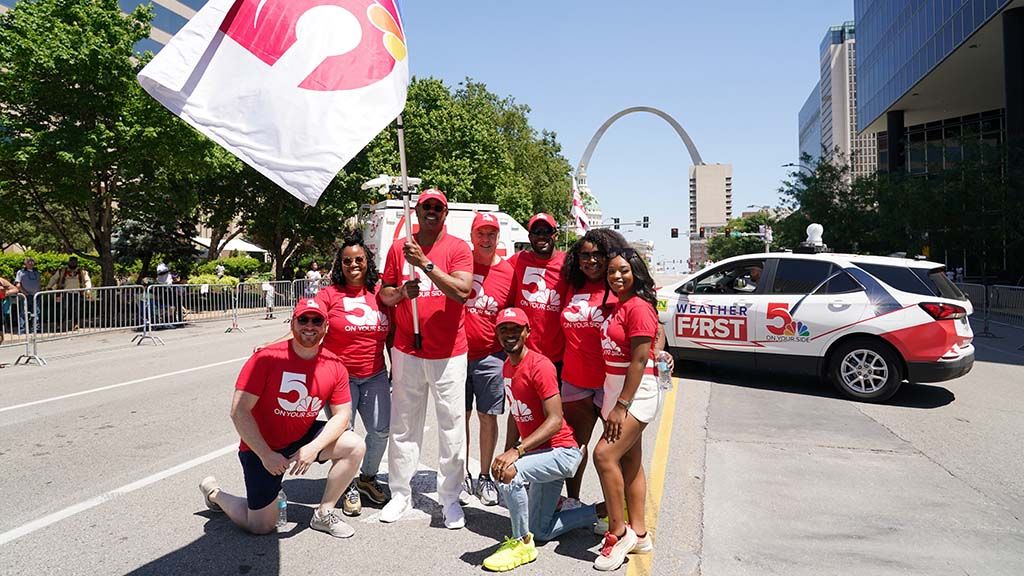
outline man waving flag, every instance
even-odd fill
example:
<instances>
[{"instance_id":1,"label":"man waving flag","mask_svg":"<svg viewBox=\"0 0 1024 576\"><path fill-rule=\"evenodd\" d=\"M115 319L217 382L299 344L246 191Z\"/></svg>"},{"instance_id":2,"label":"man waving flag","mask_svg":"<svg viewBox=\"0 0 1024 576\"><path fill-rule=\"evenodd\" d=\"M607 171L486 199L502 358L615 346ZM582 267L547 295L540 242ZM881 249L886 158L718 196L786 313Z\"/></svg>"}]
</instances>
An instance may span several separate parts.
<instances>
[{"instance_id":1,"label":"man waving flag","mask_svg":"<svg viewBox=\"0 0 1024 576\"><path fill-rule=\"evenodd\" d=\"M579 236L584 235L589 229L589 219L575 176L572 179L572 189L573 195L572 200L571 213L574 223L574 232Z\"/></svg>"},{"instance_id":2,"label":"man waving flag","mask_svg":"<svg viewBox=\"0 0 1024 576\"><path fill-rule=\"evenodd\" d=\"M302 201L314 206L321 194L345 164L403 111L410 77L405 37L397 0L210 0L138 75L142 87L168 109Z\"/></svg>"}]
</instances>

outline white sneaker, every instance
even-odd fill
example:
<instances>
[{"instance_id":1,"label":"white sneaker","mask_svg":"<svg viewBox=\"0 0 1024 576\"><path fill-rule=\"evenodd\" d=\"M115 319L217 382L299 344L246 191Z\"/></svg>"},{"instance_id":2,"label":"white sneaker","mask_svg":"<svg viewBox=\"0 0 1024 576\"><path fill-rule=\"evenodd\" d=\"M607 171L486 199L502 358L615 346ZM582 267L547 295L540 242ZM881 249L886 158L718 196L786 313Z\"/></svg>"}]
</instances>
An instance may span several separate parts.
<instances>
[{"instance_id":1,"label":"white sneaker","mask_svg":"<svg viewBox=\"0 0 1024 576\"><path fill-rule=\"evenodd\" d=\"M465 516L461 506L458 502L452 502L442 509L445 527L452 530L465 528Z\"/></svg>"},{"instance_id":2,"label":"white sneaker","mask_svg":"<svg viewBox=\"0 0 1024 576\"><path fill-rule=\"evenodd\" d=\"M627 525L625 528L625 533L620 539L609 532L605 534L600 553L594 561L594 568L601 571L610 571L617 570L625 560L627 554L633 550L637 543L638 538L633 530Z\"/></svg>"},{"instance_id":3,"label":"white sneaker","mask_svg":"<svg viewBox=\"0 0 1024 576\"><path fill-rule=\"evenodd\" d=\"M353 536L355 532L353 528L349 525L333 510L324 515L320 514L319 510L315 510L312 518L310 522L310 527L315 530L327 533L338 538L349 538Z\"/></svg>"},{"instance_id":4,"label":"white sneaker","mask_svg":"<svg viewBox=\"0 0 1024 576\"><path fill-rule=\"evenodd\" d=\"M649 530L648 533L642 538L638 536L637 543L631 553L638 554L648 554L653 552L653 539Z\"/></svg>"},{"instance_id":5,"label":"white sneaker","mask_svg":"<svg viewBox=\"0 0 1024 576\"><path fill-rule=\"evenodd\" d=\"M397 495L393 495L392 499L384 506L379 515L379 521L386 523L393 523L402 517L407 511L411 509L411 501L406 497Z\"/></svg>"}]
</instances>

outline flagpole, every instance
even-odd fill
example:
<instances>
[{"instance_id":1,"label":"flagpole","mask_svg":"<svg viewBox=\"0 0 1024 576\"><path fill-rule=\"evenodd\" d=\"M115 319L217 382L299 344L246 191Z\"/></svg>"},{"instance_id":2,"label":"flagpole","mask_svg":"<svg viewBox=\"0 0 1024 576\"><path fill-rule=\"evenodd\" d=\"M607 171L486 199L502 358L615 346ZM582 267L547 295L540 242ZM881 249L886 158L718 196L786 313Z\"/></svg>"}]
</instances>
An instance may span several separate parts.
<instances>
[{"instance_id":1,"label":"flagpole","mask_svg":"<svg viewBox=\"0 0 1024 576\"><path fill-rule=\"evenodd\" d=\"M413 234L411 220L410 197L404 136L404 125L402 116L400 113L397 118L397 126L402 184L402 193L405 224L406 241L413 240ZM414 349L421 349L422 341L419 326L417 299L411 299L412 315L414 336L413 345ZM416 269L411 263L407 263L409 270L409 279L416 280Z\"/></svg>"}]
</instances>

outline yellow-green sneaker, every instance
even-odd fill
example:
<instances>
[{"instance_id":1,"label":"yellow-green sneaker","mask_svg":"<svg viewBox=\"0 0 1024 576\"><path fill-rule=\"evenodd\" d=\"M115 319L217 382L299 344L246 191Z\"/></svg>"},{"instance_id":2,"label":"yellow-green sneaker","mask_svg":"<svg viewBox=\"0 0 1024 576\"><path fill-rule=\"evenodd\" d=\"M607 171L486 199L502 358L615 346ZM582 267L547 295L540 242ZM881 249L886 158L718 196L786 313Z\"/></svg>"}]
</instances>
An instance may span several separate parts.
<instances>
[{"instance_id":1,"label":"yellow-green sneaker","mask_svg":"<svg viewBox=\"0 0 1024 576\"><path fill-rule=\"evenodd\" d=\"M483 565L486 569L497 572L509 571L519 566L536 560L538 552L531 534L529 544L517 538L506 538L505 542L490 556L484 560Z\"/></svg>"}]
</instances>

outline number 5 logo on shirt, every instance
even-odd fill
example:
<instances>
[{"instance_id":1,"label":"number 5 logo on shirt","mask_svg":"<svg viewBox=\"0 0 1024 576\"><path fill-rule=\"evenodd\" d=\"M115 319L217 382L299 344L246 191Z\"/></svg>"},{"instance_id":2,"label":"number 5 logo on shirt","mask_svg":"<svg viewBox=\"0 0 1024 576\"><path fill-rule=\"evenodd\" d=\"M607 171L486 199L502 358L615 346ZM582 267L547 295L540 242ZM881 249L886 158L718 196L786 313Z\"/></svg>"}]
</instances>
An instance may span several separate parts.
<instances>
[{"instance_id":1,"label":"number 5 logo on shirt","mask_svg":"<svg viewBox=\"0 0 1024 576\"><path fill-rule=\"evenodd\" d=\"M365 296L347 297L343 298L343 304L346 315L346 320L354 326L375 326L381 322L381 318L377 312L370 306L366 303ZM351 314L357 311L361 314Z\"/></svg>"},{"instance_id":2,"label":"number 5 logo on shirt","mask_svg":"<svg viewBox=\"0 0 1024 576\"><path fill-rule=\"evenodd\" d=\"M526 302L558 306L560 305L560 297L558 293L547 288L546 283L545 276L546 269L537 267L525 267L522 282L523 287L533 284L536 285L535 291L531 291L524 289L521 291L522 295Z\"/></svg>"},{"instance_id":3,"label":"number 5 logo on shirt","mask_svg":"<svg viewBox=\"0 0 1024 576\"><path fill-rule=\"evenodd\" d=\"M319 412L322 407L322 401L318 398L309 396L306 384L306 374L294 373L284 371L282 376L280 392L283 396L278 397L279 406L284 410L288 412ZM291 402L284 398L289 397L296 392L298 396L296 401Z\"/></svg>"}]
</instances>

